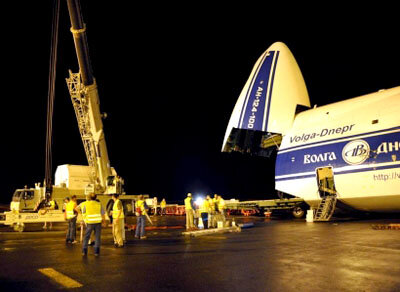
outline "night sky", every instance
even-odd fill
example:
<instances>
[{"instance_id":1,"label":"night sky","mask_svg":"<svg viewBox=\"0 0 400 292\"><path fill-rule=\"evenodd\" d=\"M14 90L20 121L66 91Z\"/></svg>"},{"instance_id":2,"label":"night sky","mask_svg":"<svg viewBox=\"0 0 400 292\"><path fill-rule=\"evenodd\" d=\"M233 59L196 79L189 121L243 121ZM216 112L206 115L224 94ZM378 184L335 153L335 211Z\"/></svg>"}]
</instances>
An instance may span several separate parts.
<instances>
[{"instance_id":1,"label":"night sky","mask_svg":"<svg viewBox=\"0 0 400 292\"><path fill-rule=\"evenodd\" d=\"M283 7L278 9L229 4L219 8L213 5L144 4L136 6L133 1L83 1L82 6L94 75L98 85L102 111L108 114L104 127L111 163L125 180L125 189L128 194L144 193L165 198L169 201L182 200L189 191L196 194L219 193L225 198L252 199L264 199L274 197L274 159L221 153L222 140L234 105L258 57L274 42L283 41L294 55L302 71L312 104L323 105L399 85L400 58L399 25L395 7L363 7L357 10L322 8L300 10L295 7ZM2 64L3 70L2 113L1 117L3 165L1 169L2 186L0 201L9 203L14 189L44 181L46 110L52 10L52 1L14 1L1 9L7 17L1 20L3 45ZM61 8L55 108L54 114L53 173L59 164L87 164L76 121L65 80L69 70L78 71L66 2L61 0Z\"/></svg>"}]
</instances>

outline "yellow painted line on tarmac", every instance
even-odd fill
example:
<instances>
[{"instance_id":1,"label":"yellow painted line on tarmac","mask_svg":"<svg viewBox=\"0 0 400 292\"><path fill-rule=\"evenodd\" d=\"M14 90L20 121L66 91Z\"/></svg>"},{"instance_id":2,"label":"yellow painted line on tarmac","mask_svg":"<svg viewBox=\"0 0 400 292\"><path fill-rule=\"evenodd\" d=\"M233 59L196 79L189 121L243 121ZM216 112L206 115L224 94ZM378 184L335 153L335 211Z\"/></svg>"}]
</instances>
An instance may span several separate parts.
<instances>
[{"instance_id":1,"label":"yellow painted line on tarmac","mask_svg":"<svg viewBox=\"0 0 400 292\"><path fill-rule=\"evenodd\" d=\"M43 268L37 270L61 285L66 288L78 288L83 286L82 284L63 274L57 271L52 268Z\"/></svg>"},{"instance_id":2,"label":"yellow painted line on tarmac","mask_svg":"<svg viewBox=\"0 0 400 292\"><path fill-rule=\"evenodd\" d=\"M227 239L227 237L221 236L211 236L213 235L209 236L211 235L207 236L207 235L203 238L206 239L216 239L218 240Z\"/></svg>"}]
</instances>

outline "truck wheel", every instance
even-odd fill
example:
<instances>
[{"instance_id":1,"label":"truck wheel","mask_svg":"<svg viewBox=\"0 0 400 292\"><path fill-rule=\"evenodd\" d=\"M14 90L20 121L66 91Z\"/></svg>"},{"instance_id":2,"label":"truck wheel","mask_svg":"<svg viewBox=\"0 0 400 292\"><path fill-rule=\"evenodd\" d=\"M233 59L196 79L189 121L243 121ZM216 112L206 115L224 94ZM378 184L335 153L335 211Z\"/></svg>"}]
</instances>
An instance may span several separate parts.
<instances>
[{"instance_id":1,"label":"truck wheel","mask_svg":"<svg viewBox=\"0 0 400 292\"><path fill-rule=\"evenodd\" d=\"M303 218L305 214L305 212L304 208L300 206L297 206L293 208L292 213L293 217L297 219Z\"/></svg>"},{"instance_id":2,"label":"truck wheel","mask_svg":"<svg viewBox=\"0 0 400 292\"><path fill-rule=\"evenodd\" d=\"M14 231L18 232L22 232L24 231L24 227L25 227L24 223L18 222L19 223L14 223L13 226Z\"/></svg>"}]
</instances>

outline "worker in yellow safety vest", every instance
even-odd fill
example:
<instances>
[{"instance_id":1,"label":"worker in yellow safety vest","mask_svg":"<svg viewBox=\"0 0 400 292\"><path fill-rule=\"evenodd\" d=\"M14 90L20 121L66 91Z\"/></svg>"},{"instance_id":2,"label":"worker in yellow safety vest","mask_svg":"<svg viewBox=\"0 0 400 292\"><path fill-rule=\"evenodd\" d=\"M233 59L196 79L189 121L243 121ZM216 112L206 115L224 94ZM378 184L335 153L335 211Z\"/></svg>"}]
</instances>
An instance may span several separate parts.
<instances>
[{"instance_id":1,"label":"worker in yellow safety vest","mask_svg":"<svg viewBox=\"0 0 400 292\"><path fill-rule=\"evenodd\" d=\"M68 200L65 207L64 217L65 219L68 223L68 229L66 237L66 244L70 243L74 244L77 243L76 238L76 227L77 215L77 211L75 210L77 206L77 202L76 195L72 195L71 199L67 198Z\"/></svg>"},{"instance_id":2,"label":"worker in yellow safety vest","mask_svg":"<svg viewBox=\"0 0 400 292\"><path fill-rule=\"evenodd\" d=\"M218 212L223 215L224 215L225 211L226 208L224 199L219 195L217 197Z\"/></svg>"},{"instance_id":3,"label":"worker in yellow safety vest","mask_svg":"<svg viewBox=\"0 0 400 292\"><path fill-rule=\"evenodd\" d=\"M207 194L206 200L205 198L201 203L199 207L200 215L201 216L204 228L204 229L208 229L208 218L210 209L209 200L208 201L209 197Z\"/></svg>"},{"instance_id":4,"label":"worker in yellow safety vest","mask_svg":"<svg viewBox=\"0 0 400 292\"><path fill-rule=\"evenodd\" d=\"M115 247L123 247L124 245L122 234L124 227L125 229L124 214L123 205L119 198L119 194L113 194L111 198L115 201L114 202L112 213L113 220L112 227L114 242Z\"/></svg>"},{"instance_id":5,"label":"worker in yellow safety vest","mask_svg":"<svg viewBox=\"0 0 400 292\"><path fill-rule=\"evenodd\" d=\"M145 226L147 211L149 208L146 203L143 195L140 195L135 205L135 213L137 217L137 221L135 234L135 238L144 239L146 239L145 232Z\"/></svg>"},{"instance_id":6,"label":"worker in yellow safety vest","mask_svg":"<svg viewBox=\"0 0 400 292\"><path fill-rule=\"evenodd\" d=\"M213 198L212 199L210 195L207 195L207 199L209 203L210 214L214 214L215 212L215 204Z\"/></svg>"},{"instance_id":7,"label":"worker in yellow safety vest","mask_svg":"<svg viewBox=\"0 0 400 292\"><path fill-rule=\"evenodd\" d=\"M208 223L208 227L216 227L214 226L215 220L216 210L215 206L215 202L213 198L212 199L210 195L207 195L207 200L209 203L209 210Z\"/></svg>"},{"instance_id":8,"label":"worker in yellow safety vest","mask_svg":"<svg viewBox=\"0 0 400 292\"><path fill-rule=\"evenodd\" d=\"M83 241L82 248L82 255L86 257L87 253L88 244L92 231L93 231L95 235L95 241L94 248L95 256L98 256L100 252L101 236L101 231L102 223L105 224L105 212L100 202L96 201L96 195L93 193L91 193L88 198L88 199L84 204L80 204L77 210L80 210L86 224L86 229Z\"/></svg>"},{"instance_id":9,"label":"worker in yellow safety vest","mask_svg":"<svg viewBox=\"0 0 400 292\"><path fill-rule=\"evenodd\" d=\"M163 198L160 204L161 212L161 216L166 215L165 213L166 209L166 202L165 198Z\"/></svg>"},{"instance_id":10,"label":"worker in yellow safety vest","mask_svg":"<svg viewBox=\"0 0 400 292\"><path fill-rule=\"evenodd\" d=\"M51 199L47 204L45 208L45 213L47 213L47 211L51 210L55 210L57 207L57 205L54 199ZM45 221L44 224L43 229L47 230L47 221ZM49 222L49 228L51 231L52 227L52 222Z\"/></svg>"},{"instance_id":11,"label":"worker in yellow safety vest","mask_svg":"<svg viewBox=\"0 0 400 292\"><path fill-rule=\"evenodd\" d=\"M186 218L186 229L190 231L196 229L194 225L194 211L195 209L194 204L192 198L192 194L188 192L187 197L184 201L185 206Z\"/></svg>"},{"instance_id":12,"label":"worker in yellow safety vest","mask_svg":"<svg viewBox=\"0 0 400 292\"><path fill-rule=\"evenodd\" d=\"M85 225L85 227L87 226L86 213L82 213L82 211L87 201L89 201L89 196L87 196L86 199L87 200L82 202L75 208L76 212L81 214L81 222L80 220L81 230ZM94 234L93 232L89 240L88 245L92 246L92 244L93 246L95 241L94 237ZM83 239L81 237L81 239L83 243ZM81 235L82 237L82 234Z\"/></svg>"},{"instance_id":13,"label":"worker in yellow safety vest","mask_svg":"<svg viewBox=\"0 0 400 292\"><path fill-rule=\"evenodd\" d=\"M225 225L225 219L226 221L225 214L225 210L226 208L224 199L219 195L217 196L218 210L222 220L224 223Z\"/></svg>"},{"instance_id":14,"label":"worker in yellow safety vest","mask_svg":"<svg viewBox=\"0 0 400 292\"><path fill-rule=\"evenodd\" d=\"M216 194L214 194L214 196L212 200L213 200L214 210L215 208L215 213L218 213L219 212L218 207L218 195Z\"/></svg>"}]
</instances>

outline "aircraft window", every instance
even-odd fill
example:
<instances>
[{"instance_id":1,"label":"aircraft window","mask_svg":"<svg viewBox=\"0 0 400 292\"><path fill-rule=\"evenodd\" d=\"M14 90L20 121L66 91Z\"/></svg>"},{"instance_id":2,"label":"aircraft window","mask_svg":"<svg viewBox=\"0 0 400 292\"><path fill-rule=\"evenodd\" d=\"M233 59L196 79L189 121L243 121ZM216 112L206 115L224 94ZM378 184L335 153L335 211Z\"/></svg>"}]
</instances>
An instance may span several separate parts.
<instances>
[{"instance_id":1,"label":"aircraft window","mask_svg":"<svg viewBox=\"0 0 400 292\"><path fill-rule=\"evenodd\" d=\"M372 124L376 124L380 121L377 119L376 120L372 120Z\"/></svg>"}]
</instances>

